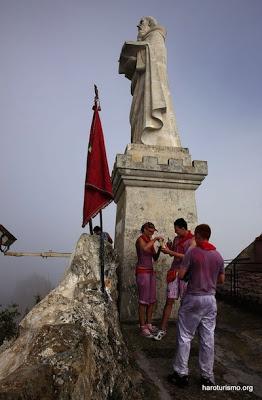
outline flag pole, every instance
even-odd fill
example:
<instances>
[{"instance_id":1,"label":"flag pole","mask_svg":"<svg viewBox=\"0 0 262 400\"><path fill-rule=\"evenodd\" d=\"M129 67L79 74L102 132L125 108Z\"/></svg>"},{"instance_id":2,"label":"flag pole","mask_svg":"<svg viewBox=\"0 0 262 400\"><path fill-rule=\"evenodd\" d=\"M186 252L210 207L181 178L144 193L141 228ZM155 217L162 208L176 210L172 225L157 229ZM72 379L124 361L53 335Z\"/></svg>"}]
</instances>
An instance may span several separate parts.
<instances>
[{"instance_id":1,"label":"flag pole","mask_svg":"<svg viewBox=\"0 0 262 400\"><path fill-rule=\"evenodd\" d=\"M95 94L94 102L97 109L101 110L99 96L98 92L98 88L97 88L96 84L94 84L94 88Z\"/></svg>"},{"instance_id":2,"label":"flag pole","mask_svg":"<svg viewBox=\"0 0 262 400\"><path fill-rule=\"evenodd\" d=\"M93 230L92 217L89 221L89 225L90 235L93 235Z\"/></svg>"},{"instance_id":3,"label":"flag pole","mask_svg":"<svg viewBox=\"0 0 262 400\"><path fill-rule=\"evenodd\" d=\"M99 211L100 219L100 226L102 232L103 230L103 225L102 214L102 210Z\"/></svg>"},{"instance_id":4,"label":"flag pole","mask_svg":"<svg viewBox=\"0 0 262 400\"><path fill-rule=\"evenodd\" d=\"M103 294L105 291L105 272L104 274L105 266L105 261L104 242L103 227L102 214L102 210L99 211L100 219L100 226L101 230L100 239L100 259L101 277L101 290Z\"/></svg>"}]
</instances>

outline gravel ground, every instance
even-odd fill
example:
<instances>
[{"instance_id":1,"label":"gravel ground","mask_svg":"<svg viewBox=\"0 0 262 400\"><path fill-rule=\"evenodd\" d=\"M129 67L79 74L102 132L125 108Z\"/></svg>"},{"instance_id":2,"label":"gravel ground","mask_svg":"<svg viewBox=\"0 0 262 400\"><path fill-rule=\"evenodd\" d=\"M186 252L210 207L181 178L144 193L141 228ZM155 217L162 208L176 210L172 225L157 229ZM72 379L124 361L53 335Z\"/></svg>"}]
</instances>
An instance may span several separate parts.
<instances>
[{"instance_id":1,"label":"gravel ground","mask_svg":"<svg viewBox=\"0 0 262 400\"><path fill-rule=\"evenodd\" d=\"M172 361L175 351L175 345L176 325L174 320L170 322L167 336L161 342L139 336L138 324L122 324L122 330L130 350L138 366L143 372L145 379L145 400L167 400L171 399L182 400L219 399L224 400L247 399L262 400L262 317L225 303L219 301L217 323L215 338L215 369L216 385L223 386L227 385L240 386L243 391L231 390L202 391L199 382L198 359L198 341L196 337L192 343L189 365L190 371L190 383L189 387L182 389L169 384L166 379L167 375L172 372ZM254 391L244 390L243 386L252 386Z\"/></svg>"}]
</instances>

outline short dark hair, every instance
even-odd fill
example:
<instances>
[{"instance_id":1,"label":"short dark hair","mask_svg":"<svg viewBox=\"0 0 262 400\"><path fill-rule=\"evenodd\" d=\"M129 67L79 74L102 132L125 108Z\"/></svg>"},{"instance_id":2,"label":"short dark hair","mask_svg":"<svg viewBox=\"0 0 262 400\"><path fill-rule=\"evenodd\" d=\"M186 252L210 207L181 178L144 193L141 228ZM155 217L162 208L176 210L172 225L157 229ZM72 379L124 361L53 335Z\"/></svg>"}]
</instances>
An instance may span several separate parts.
<instances>
[{"instance_id":1,"label":"short dark hair","mask_svg":"<svg viewBox=\"0 0 262 400\"><path fill-rule=\"evenodd\" d=\"M141 227L141 232L143 233L145 228L150 228L155 230L156 231L158 230L156 229L154 224L151 222L148 222L144 223Z\"/></svg>"},{"instance_id":2,"label":"short dark hair","mask_svg":"<svg viewBox=\"0 0 262 400\"><path fill-rule=\"evenodd\" d=\"M211 235L211 228L206 224L199 224L195 229L195 235L198 234L200 235L202 239L209 240L209 239Z\"/></svg>"},{"instance_id":3,"label":"short dark hair","mask_svg":"<svg viewBox=\"0 0 262 400\"><path fill-rule=\"evenodd\" d=\"M99 226L95 226L93 229L94 232L101 232L101 228Z\"/></svg>"},{"instance_id":4,"label":"short dark hair","mask_svg":"<svg viewBox=\"0 0 262 400\"><path fill-rule=\"evenodd\" d=\"M174 226L178 226L179 228L183 228L187 230L187 223L183 218L179 218L174 221Z\"/></svg>"}]
</instances>

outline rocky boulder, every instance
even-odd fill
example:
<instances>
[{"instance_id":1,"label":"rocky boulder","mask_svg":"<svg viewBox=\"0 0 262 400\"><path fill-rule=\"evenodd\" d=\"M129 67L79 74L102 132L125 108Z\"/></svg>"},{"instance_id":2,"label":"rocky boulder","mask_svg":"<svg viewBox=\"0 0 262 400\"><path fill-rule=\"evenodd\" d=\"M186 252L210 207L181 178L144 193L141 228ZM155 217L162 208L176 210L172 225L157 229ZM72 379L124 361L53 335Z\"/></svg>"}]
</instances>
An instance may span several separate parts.
<instances>
[{"instance_id":1,"label":"rocky boulder","mask_svg":"<svg viewBox=\"0 0 262 400\"><path fill-rule=\"evenodd\" d=\"M127 398L140 399L139 389L142 376L132 365L120 328L116 303L117 299L117 261L115 252L109 243L105 243L106 294L101 292L100 285L99 237L82 234L72 255L69 266L61 283L30 311L20 323L20 335L8 348L2 350L0 357L0 400L87 400L122 399Z\"/></svg>"}]
</instances>

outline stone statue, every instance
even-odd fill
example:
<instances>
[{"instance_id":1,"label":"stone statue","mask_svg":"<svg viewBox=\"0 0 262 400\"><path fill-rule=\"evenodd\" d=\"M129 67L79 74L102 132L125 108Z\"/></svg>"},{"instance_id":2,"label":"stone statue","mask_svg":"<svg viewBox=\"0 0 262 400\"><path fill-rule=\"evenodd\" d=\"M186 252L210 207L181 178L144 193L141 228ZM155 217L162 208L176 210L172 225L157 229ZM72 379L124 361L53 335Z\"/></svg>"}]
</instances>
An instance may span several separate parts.
<instances>
[{"instance_id":1,"label":"stone statue","mask_svg":"<svg viewBox=\"0 0 262 400\"><path fill-rule=\"evenodd\" d=\"M167 59L165 43L166 32L164 28L159 25L153 17L143 17L139 23L137 41L125 42L122 49L119 62L119 73L124 74L131 82L131 93L133 97L130 113L131 135L131 143L142 143L146 145L159 145L166 146L181 147L181 145L176 125L171 96L168 85L167 72Z\"/></svg>"}]
</instances>

